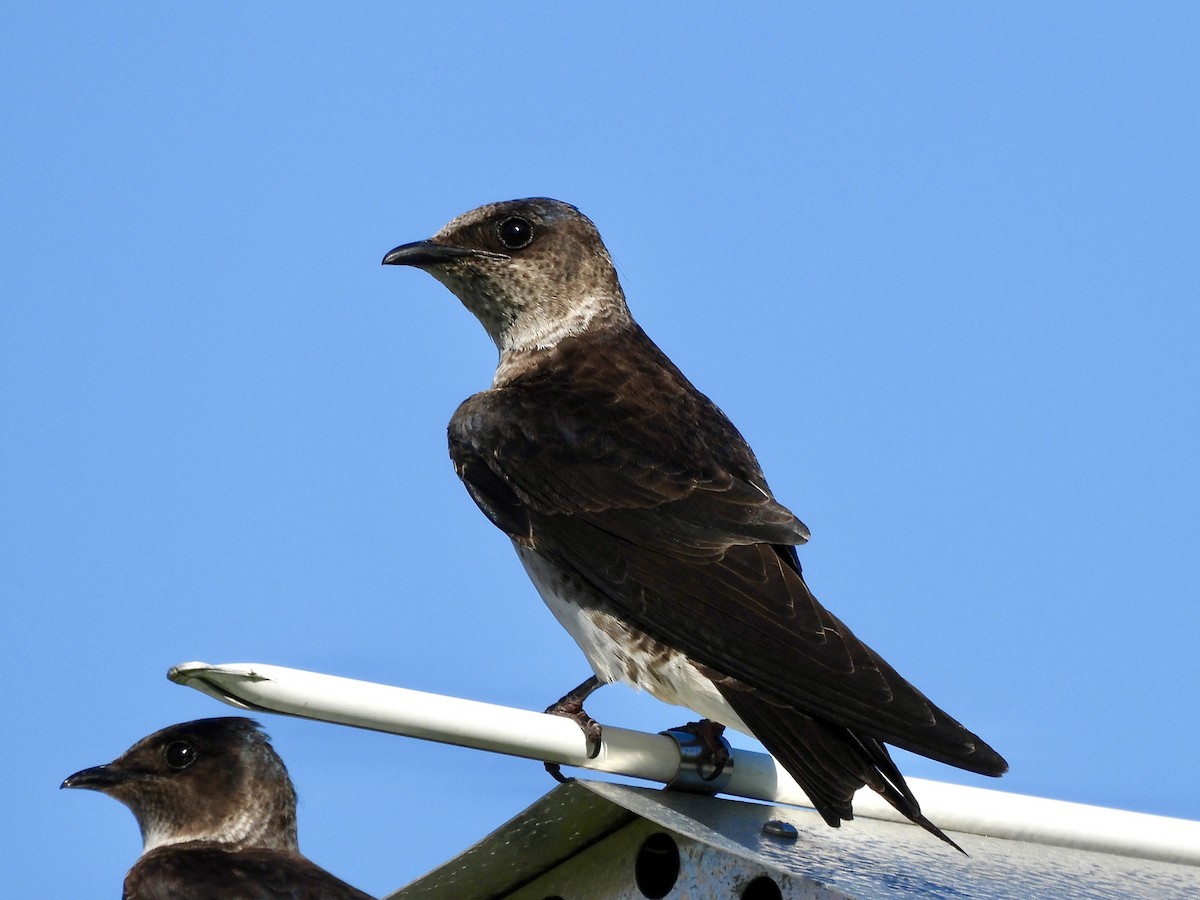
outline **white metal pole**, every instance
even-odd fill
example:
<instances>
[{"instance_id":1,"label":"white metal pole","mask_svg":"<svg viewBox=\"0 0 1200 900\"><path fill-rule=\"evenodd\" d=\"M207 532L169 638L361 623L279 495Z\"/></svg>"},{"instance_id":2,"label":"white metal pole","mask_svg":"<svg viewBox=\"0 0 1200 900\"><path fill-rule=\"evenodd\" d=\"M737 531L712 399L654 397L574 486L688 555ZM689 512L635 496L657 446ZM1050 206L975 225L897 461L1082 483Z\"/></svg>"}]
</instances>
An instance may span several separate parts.
<instances>
[{"instance_id":1,"label":"white metal pole","mask_svg":"<svg viewBox=\"0 0 1200 900\"><path fill-rule=\"evenodd\" d=\"M679 746L668 737L604 725L600 753L590 760L582 731L574 722L558 716L283 667L253 663L214 665L194 661L171 668L167 677L238 708L286 714L665 783L674 780L680 768ZM925 815L948 831L992 836L1200 866L1200 822L1144 814L910 778ZM738 749L732 753L732 776L720 792L775 803L812 806L795 781L768 755ZM876 794L865 788L854 799L856 813L868 817L907 821Z\"/></svg>"}]
</instances>

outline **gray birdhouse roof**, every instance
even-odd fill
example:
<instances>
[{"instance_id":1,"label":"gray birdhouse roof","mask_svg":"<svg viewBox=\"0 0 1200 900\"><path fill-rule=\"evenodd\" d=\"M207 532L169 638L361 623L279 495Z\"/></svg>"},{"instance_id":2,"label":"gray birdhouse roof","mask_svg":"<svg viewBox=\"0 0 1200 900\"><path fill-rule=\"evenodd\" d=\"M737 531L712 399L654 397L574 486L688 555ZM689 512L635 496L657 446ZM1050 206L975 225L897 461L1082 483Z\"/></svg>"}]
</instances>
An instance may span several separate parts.
<instances>
[{"instance_id":1,"label":"gray birdhouse roof","mask_svg":"<svg viewBox=\"0 0 1200 900\"><path fill-rule=\"evenodd\" d=\"M970 855L961 855L912 825L861 817L834 831L810 810L597 782L577 780L556 788L496 831L445 864L391 895L387 900L469 900L498 897L527 900L730 898L734 900L771 900L775 898L897 900L904 898L1113 898L1200 898L1200 867L1031 842L957 833L951 835Z\"/></svg>"}]
</instances>

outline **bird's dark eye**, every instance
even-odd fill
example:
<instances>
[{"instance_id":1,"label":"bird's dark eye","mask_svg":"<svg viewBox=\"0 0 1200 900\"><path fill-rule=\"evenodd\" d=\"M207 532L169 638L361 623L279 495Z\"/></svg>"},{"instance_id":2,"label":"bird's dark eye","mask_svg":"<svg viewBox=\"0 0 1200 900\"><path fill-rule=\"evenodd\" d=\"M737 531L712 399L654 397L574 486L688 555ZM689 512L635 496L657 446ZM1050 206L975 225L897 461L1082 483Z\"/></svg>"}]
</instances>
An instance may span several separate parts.
<instances>
[{"instance_id":1,"label":"bird's dark eye","mask_svg":"<svg viewBox=\"0 0 1200 900\"><path fill-rule=\"evenodd\" d=\"M167 745L163 751L163 759L169 767L176 770L183 770L192 765L197 760L197 753L192 745L184 741L176 741Z\"/></svg>"},{"instance_id":2,"label":"bird's dark eye","mask_svg":"<svg viewBox=\"0 0 1200 900\"><path fill-rule=\"evenodd\" d=\"M512 216L502 221L498 227L499 238L506 248L513 250L524 248L532 242L534 234L532 224L528 220L518 216Z\"/></svg>"}]
</instances>

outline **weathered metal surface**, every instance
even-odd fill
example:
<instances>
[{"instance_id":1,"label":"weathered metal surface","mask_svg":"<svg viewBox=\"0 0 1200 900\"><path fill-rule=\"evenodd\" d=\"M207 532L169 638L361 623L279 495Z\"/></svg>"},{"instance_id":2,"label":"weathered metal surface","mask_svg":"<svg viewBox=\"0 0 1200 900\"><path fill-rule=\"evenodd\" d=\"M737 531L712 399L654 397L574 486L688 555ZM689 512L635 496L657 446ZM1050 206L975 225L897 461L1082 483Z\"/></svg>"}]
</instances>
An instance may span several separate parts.
<instances>
[{"instance_id":1,"label":"weathered metal surface","mask_svg":"<svg viewBox=\"0 0 1200 900\"><path fill-rule=\"evenodd\" d=\"M772 898L899 900L910 898L1025 900L1032 898L1080 898L1084 900L1182 900L1200 897L1200 868L1062 847L954 833L970 856L962 856L915 826L863 818L831 830L813 811L579 780L555 789L513 820L459 856L391 896L390 900L511 898L517 900L662 897L666 900L721 897L766 900ZM666 835L679 853L678 873L664 893L656 893L663 885L638 886L638 855L649 836ZM798 832L793 840L774 835L763 826L773 819L792 824Z\"/></svg>"}]
</instances>

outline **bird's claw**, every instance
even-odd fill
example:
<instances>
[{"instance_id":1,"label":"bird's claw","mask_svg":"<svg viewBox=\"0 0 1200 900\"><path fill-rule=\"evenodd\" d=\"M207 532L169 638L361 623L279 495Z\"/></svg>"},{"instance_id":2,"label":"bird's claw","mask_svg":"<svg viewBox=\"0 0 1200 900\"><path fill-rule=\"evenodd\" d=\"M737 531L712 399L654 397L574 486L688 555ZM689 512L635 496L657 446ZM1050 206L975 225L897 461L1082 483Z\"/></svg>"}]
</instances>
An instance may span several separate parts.
<instances>
[{"instance_id":1,"label":"bird's claw","mask_svg":"<svg viewBox=\"0 0 1200 900\"><path fill-rule=\"evenodd\" d=\"M568 718L576 722L583 731L587 745L587 755L590 760L598 756L601 748L602 726L583 710L583 698L577 698L569 694L547 708L544 713Z\"/></svg>"},{"instance_id":2,"label":"bird's claw","mask_svg":"<svg viewBox=\"0 0 1200 900\"><path fill-rule=\"evenodd\" d=\"M567 784L575 779L562 775L561 765L556 763L545 762L544 765L546 771L554 780L561 784Z\"/></svg>"},{"instance_id":3,"label":"bird's claw","mask_svg":"<svg viewBox=\"0 0 1200 900\"><path fill-rule=\"evenodd\" d=\"M579 725L585 736L588 758L593 759L598 756L601 748L602 727L584 711L583 704L585 699L602 684L596 676L592 676L545 709L545 713L571 719ZM566 783L572 780L562 775L560 764L545 762L545 769L557 782Z\"/></svg>"}]
</instances>

